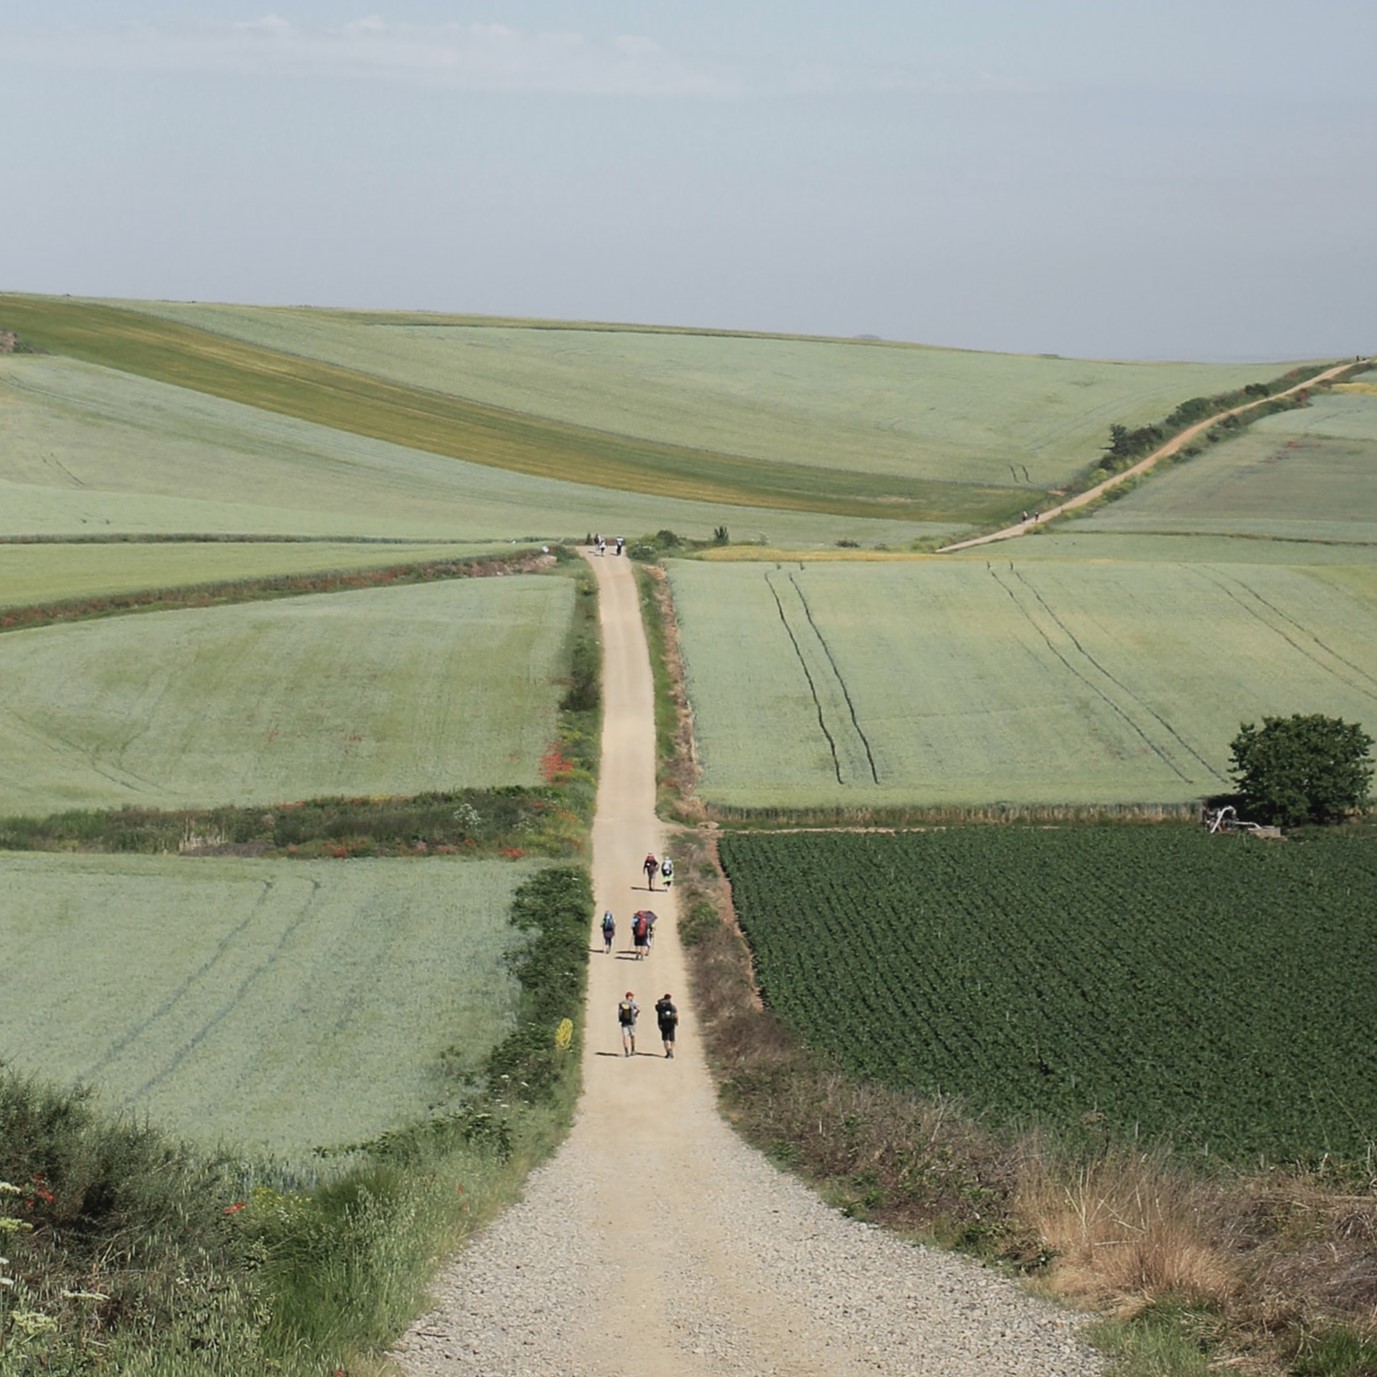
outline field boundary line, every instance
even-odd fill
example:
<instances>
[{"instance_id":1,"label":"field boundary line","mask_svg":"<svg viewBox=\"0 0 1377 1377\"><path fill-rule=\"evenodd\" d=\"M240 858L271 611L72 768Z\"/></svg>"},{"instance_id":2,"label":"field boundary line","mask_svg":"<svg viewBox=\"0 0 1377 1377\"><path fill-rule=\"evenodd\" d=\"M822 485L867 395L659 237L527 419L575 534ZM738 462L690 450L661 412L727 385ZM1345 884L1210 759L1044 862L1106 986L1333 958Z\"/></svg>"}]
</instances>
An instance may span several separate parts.
<instances>
[{"instance_id":1,"label":"field boundary line","mask_svg":"<svg viewBox=\"0 0 1377 1377\"><path fill-rule=\"evenodd\" d=\"M470 556L454 560L432 560L360 568L250 577L206 584L178 585L119 593L101 594L0 608L0 634L57 624L156 611L184 610L400 586L410 586L442 581L544 571L556 563L555 555L525 553L513 556Z\"/></svg>"},{"instance_id":2,"label":"field boundary line","mask_svg":"<svg viewBox=\"0 0 1377 1377\"><path fill-rule=\"evenodd\" d=\"M1163 459L1176 453L1200 434L1230 417L1237 416L1305 389L1321 385L1347 370L1365 366L1372 367L1377 361L1370 358L1337 364L1286 389L1215 414L1191 425L1129 467L1049 509L996 532L939 547L937 554L951 553L1025 535L1032 530L1042 529L1052 519L1087 505L1119 485L1146 472Z\"/></svg>"}]
</instances>

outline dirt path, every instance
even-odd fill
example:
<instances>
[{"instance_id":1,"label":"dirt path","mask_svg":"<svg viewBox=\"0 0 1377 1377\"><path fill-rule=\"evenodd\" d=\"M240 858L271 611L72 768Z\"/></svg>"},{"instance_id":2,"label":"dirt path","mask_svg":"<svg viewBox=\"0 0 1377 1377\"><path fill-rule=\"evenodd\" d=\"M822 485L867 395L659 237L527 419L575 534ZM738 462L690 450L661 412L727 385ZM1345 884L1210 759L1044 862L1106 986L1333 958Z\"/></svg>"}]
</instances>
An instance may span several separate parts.
<instances>
[{"instance_id":1,"label":"dirt path","mask_svg":"<svg viewBox=\"0 0 1377 1377\"><path fill-rule=\"evenodd\" d=\"M648 892L640 864L648 848L660 854L663 831L655 816L652 680L631 561L610 556L591 559L600 583L606 726L592 851L597 914L612 908L618 923L617 952L608 958L593 935L582 1098L570 1139L530 1183L525 1197L454 1263L437 1288L437 1309L411 1329L393 1356L409 1374L481 1373L488 1377L741 1377L750 1374L874 1377L878 1374L1091 1374L1099 1367L1075 1342L1073 1320L964 1259L911 1246L833 1212L742 1144L720 1119L696 1030L670 894ZM666 1061L655 1028L652 1004L671 991L682 1014L677 1055ZM655 949L642 963L628 954L630 914L648 905L661 917ZM636 1057L623 1058L615 1013L618 998L632 989L643 1010Z\"/></svg>"},{"instance_id":2,"label":"dirt path","mask_svg":"<svg viewBox=\"0 0 1377 1377\"><path fill-rule=\"evenodd\" d=\"M954 552L1021 536L1043 525L1051 519L1089 504L1111 489L1148 470L1161 460L1175 454L1199 435L1227 417L1241 414L1274 400L1326 382L1361 361L1336 365L1283 391L1235 407L1194 424L1127 468L1064 502L999 531L941 547L937 553Z\"/></svg>"}]
</instances>

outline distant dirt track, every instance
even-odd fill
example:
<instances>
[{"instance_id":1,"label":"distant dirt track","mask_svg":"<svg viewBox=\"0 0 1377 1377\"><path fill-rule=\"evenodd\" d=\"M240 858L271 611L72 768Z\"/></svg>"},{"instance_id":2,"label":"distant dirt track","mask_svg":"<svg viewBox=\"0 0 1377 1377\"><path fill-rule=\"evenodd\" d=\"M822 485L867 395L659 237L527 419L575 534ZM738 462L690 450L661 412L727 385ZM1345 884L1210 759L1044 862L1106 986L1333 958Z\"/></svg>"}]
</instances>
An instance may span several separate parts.
<instances>
[{"instance_id":1,"label":"distant dirt track","mask_svg":"<svg viewBox=\"0 0 1377 1377\"><path fill-rule=\"evenodd\" d=\"M1037 515L996 532L954 543L940 548L937 553L954 552L1021 536L1056 517L1089 504L1111 489L1149 469L1159 461L1176 453L1198 435L1227 417L1241 414L1273 400L1328 381L1340 373L1363 363L1373 364L1373 359L1338 364L1285 390L1241 405L1209 417L1189 427L1122 472L1114 475L1091 488Z\"/></svg>"}]
</instances>

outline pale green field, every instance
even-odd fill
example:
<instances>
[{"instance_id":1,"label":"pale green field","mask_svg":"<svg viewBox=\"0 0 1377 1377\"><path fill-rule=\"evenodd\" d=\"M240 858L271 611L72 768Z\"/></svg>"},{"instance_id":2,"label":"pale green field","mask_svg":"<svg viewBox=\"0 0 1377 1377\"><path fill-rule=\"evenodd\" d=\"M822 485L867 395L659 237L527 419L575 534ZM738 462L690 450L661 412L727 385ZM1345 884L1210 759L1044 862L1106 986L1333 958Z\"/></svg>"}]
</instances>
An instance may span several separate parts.
<instances>
[{"instance_id":1,"label":"pale green field","mask_svg":"<svg viewBox=\"0 0 1377 1377\"><path fill-rule=\"evenodd\" d=\"M284 575L349 571L464 557L474 553L473 547L448 544L294 542L288 543L222 542L124 542L0 544L0 607L28 605L61 600L175 588Z\"/></svg>"},{"instance_id":2,"label":"pale green field","mask_svg":"<svg viewBox=\"0 0 1377 1377\"><path fill-rule=\"evenodd\" d=\"M1113 423L1137 425L1161 419L1183 400L1277 377L1292 364L1237 365L1107 362L996 354L872 342L478 321L457 317L127 301L120 305L255 343L445 393L596 429L755 458L857 472L1042 490L1065 482L1100 456Z\"/></svg>"},{"instance_id":3,"label":"pale green field","mask_svg":"<svg viewBox=\"0 0 1377 1377\"><path fill-rule=\"evenodd\" d=\"M1132 492L1077 523L1085 529L1100 532L1182 532L1232 534L1285 539L1377 544L1377 395L1350 392L1318 397L1307 408L1263 418L1237 438L1208 448L1200 456L1157 473Z\"/></svg>"},{"instance_id":4,"label":"pale green field","mask_svg":"<svg viewBox=\"0 0 1377 1377\"><path fill-rule=\"evenodd\" d=\"M944 555L943 560L982 563L1003 559L1099 563L1137 562L1278 564L1295 566L1332 565L1366 566L1377 563L1377 545L1358 545L1274 538L1248 534L1146 534L1106 532L1086 521L1060 521L1030 535Z\"/></svg>"},{"instance_id":5,"label":"pale green field","mask_svg":"<svg viewBox=\"0 0 1377 1377\"><path fill-rule=\"evenodd\" d=\"M882 564L674 565L671 571L703 775L699 793L710 802L744 806L1038 803L1168 803L1189 800L1228 788L1228 745L1243 720L1312 711L1368 722L1377 714L1377 569L1312 569L1267 564L1020 560L1010 541L978 561L940 558Z\"/></svg>"},{"instance_id":6,"label":"pale green field","mask_svg":"<svg viewBox=\"0 0 1377 1377\"><path fill-rule=\"evenodd\" d=\"M337 431L178 387L56 357L0 357L0 535L185 534L264 534L460 542L476 553L506 544L581 539L593 529L639 535L667 527L693 539L709 539L717 526L726 525L735 539L765 539L800 547L834 544L838 539L897 544L962 528L675 500L523 475Z\"/></svg>"},{"instance_id":7,"label":"pale green field","mask_svg":"<svg viewBox=\"0 0 1377 1377\"><path fill-rule=\"evenodd\" d=\"M462 1049L460 1070L473 1069L508 1029L516 988L502 961L519 937L506 921L512 891L535 867L492 862L353 861L348 863L0 854L0 883L5 893L5 997L0 1002L0 1059L47 1080L93 1084L105 1105L134 1112L200 1142L289 1155L365 1139L425 1112L443 1090L438 1056L449 1045Z\"/></svg>"},{"instance_id":8,"label":"pale green field","mask_svg":"<svg viewBox=\"0 0 1377 1377\"><path fill-rule=\"evenodd\" d=\"M14 632L0 638L0 814L39 815L65 808L275 802L327 795L407 794L460 787L538 783L538 759L554 738L562 658L575 593L572 580L555 576L516 576L333 594L99 620Z\"/></svg>"}]
</instances>

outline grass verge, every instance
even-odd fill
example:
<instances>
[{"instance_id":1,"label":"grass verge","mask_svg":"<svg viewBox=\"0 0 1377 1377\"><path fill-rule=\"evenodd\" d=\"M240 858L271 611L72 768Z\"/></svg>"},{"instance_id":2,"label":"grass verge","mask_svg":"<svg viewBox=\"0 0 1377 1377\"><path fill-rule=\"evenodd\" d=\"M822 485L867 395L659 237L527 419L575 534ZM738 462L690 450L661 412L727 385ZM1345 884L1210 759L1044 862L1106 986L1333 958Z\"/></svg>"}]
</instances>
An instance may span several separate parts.
<instances>
[{"instance_id":1,"label":"grass verge","mask_svg":"<svg viewBox=\"0 0 1377 1377\"><path fill-rule=\"evenodd\" d=\"M563 1135L576 1092L592 886L581 868L552 868L532 877L515 897L511 920L530 935L514 964L522 991L515 1030L490 1054L481 1083L429 1118L321 1162L289 1166L207 1157L144 1124L103 1115L83 1090L59 1090L0 1070L0 1373L126 1374L130 1377L236 1377L248 1372L275 1372L287 1377L376 1370L372 1362L421 1308L435 1258L451 1251L513 1197L528 1170Z\"/></svg>"}]
</instances>

